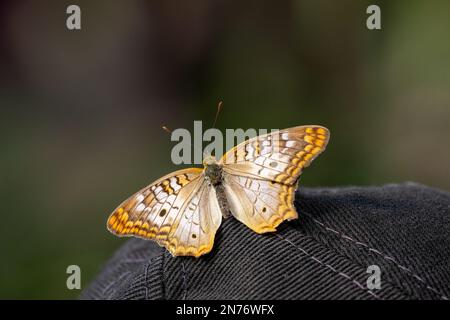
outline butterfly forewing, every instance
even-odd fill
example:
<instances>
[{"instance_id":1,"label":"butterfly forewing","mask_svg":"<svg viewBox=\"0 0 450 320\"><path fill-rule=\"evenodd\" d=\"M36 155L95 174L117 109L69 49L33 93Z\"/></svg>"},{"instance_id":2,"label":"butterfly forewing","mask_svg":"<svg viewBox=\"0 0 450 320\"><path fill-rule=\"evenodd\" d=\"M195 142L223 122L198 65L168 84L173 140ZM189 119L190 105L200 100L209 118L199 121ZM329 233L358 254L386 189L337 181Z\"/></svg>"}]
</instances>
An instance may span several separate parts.
<instances>
[{"instance_id":1,"label":"butterfly forewing","mask_svg":"<svg viewBox=\"0 0 450 320\"><path fill-rule=\"evenodd\" d=\"M191 168L175 172L160 179L135 194L121 204L110 216L107 223L108 229L113 233L119 236L135 236L147 239L154 239L162 246L166 247L173 255L187 255L198 256L210 251L212 247L215 233L220 223L221 216L216 197L210 199L212 187L206 184L202 169Z\"/></svg>"},{"instance_id":2,"label":"butterfly forewing","mask_svg":"<svg viewBox=\"0 0 450 320\"><path fill-rule=\"evenodd\" d=\"M325 148L328 142L329 136L329 132L326 128L319 126L299 126L256 137L248 140L227 152L221 160L224 166L224 171L231 174L240 175L251 177L258 179L265 179L277 182L283 184L291 185L295 184L303 169L309 165Z\"/></svg>"}]
</instances>

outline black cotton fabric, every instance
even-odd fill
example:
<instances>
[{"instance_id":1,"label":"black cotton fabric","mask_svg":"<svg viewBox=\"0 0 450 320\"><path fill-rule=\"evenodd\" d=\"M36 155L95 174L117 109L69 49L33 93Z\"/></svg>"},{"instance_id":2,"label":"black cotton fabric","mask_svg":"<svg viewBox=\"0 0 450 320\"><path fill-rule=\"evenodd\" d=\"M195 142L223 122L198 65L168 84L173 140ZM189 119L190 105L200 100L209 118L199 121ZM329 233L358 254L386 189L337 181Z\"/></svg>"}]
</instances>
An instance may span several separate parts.
<instances>
[{"instance_id":1,"label":"black cotton fabric","mask_svg":"<svg viewBox=\"0 0 450 320\"><path fill-rule=\"evenodd\" d=\"M97 278L81 295L82 299L424 299L450 299L450 193L411 183L378 187L314 188L298 188L295 203L300 219L282 223L277 233L258 235L232 217L223 221L217 235L212 252L198 259L189 257L173 257L164 249L149 241L138 239L129 239L125 244L104 267ZM381 271L381 289L368 289L367 280L370 275L366 269L371 265L378 265Z\"/></svg>"}]
</instances>

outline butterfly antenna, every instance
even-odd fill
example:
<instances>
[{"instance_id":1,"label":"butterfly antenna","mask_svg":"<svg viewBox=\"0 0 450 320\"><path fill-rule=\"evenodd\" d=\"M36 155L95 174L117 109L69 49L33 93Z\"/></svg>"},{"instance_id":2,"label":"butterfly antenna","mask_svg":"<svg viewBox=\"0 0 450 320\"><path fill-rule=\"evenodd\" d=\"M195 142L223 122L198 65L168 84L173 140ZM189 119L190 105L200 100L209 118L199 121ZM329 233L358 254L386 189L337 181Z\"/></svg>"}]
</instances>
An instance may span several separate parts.
<instances>
[{"instance_id":1,"label":"butterfly antenna","mask_svg":"<svg viewBox=\"0 0 450 320\"><path fill-rule=\"evenodd\" d=\"M172 131L168 128L166 126L162 126L162 129L167 132L167 133L172 134Z\"/></svg>"},{"instance_id":2,"label":"butterfly antenna","mask_svg":"<svg viewBox=\"0 0 450 320\"><path fill-rule=\"evenodd\" d=\"M171 135L173 131L168 128L169 127L163 126L162 125L162 129ZM193 147L198 151L200 151L203 155L203 151L194 145L190 143L189 144Z\"/></svg>"},{"instance_id":3,"label":"butterfly antenna","mask_svg":"<svg viewBox=\"0 0 450 320\"><path fill-rule=\"evenodd\" d=\"M219 115L223 107L223 101L219 101L217 108L216 114L215 117L212 128L215 128L216 123Z\"/></svg>"}]
</instances>

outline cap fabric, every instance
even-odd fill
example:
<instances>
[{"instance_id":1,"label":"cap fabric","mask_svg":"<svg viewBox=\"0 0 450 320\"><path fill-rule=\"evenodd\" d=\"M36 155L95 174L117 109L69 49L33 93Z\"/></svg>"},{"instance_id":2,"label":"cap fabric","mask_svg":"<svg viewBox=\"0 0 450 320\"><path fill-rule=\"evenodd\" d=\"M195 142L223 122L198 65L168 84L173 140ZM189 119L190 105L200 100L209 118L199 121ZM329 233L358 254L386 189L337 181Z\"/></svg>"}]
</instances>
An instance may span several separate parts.
<instances>
[{"instance_id":1,"label":"cap fabric","mask_svg":"<svg viewBox=\"0 0 450 320\"><path fill-rule=\"evenodd\" d=\"M119 249L88 288L81 295L81 299L450 299L450 193L412 183L377 187L315 188L298 188L295 204L300 219L282 223L276 233L259 235L232 217L223 221L216 236L213 250L208 254L199 258L185 257L175 257L151 241L132 238ZM374 273L367 269L373 265L380 270L380 289L368 289L368 278Z\"/></svg>"}]
</instances>

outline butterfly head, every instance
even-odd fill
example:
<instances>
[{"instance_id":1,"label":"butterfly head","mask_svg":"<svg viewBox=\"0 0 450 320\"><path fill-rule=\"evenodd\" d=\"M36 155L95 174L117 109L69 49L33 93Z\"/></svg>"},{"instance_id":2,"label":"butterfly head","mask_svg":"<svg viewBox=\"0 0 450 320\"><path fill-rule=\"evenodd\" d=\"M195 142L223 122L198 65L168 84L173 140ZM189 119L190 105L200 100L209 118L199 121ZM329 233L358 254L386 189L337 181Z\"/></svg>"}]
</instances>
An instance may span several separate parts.
<instances>
[{"instance_id":1,"label":"butterfly head","mask_svg":"<svg viewBox=\"0 0 450 320\"><path fill-rule=\"evenodd\" d=\"M206 155L203 160L203 164L206 168L208 166L212 166L218 163L217 162L217 161L215 157L211 155Z\"/></svg>"}]
</instances>

